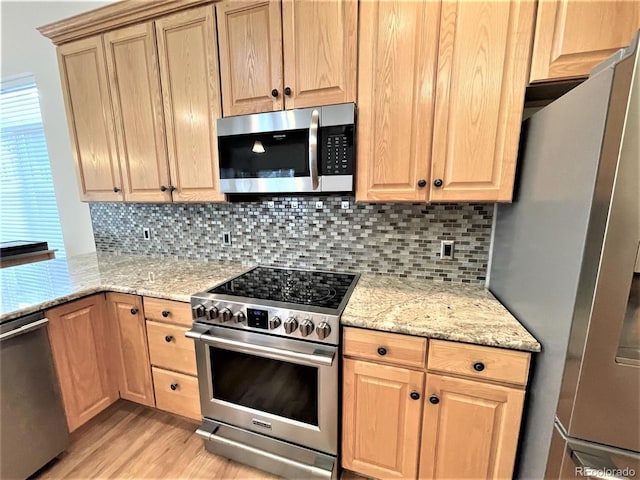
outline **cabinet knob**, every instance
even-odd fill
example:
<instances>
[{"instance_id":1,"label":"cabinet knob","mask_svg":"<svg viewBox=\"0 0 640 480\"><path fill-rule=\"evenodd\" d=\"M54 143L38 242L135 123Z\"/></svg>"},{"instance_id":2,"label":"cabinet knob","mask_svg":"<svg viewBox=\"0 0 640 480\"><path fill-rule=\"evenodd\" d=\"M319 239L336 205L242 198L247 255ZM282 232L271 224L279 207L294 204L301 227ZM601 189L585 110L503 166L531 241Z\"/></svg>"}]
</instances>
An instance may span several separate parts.
<instances>
[{"instance_id":1,"label":"cabinet knob","mask_svg":"<svg viewBox=\"0 0 640 480\"><path fill-rule=\"evenodd\" d=\"M378 347L377 352L379 355L383 356L387 354L387 352L386 348L381 346L382 347Z\"/></svg>"},{"instance_id":2,"label":"cabinet knob","mask_svg":"<svg viewBox=\"0 0 640 480\"><path fill-rule=\"evenodd\" d=\"M136 308L131 308L130 312L132 315L136 315L138 313L138 309Z\"/></svg>"},{"instance_id":3,"label":"cabinet knob","mask_svg":"<svg viewBox=\"0 0 640 480\"><path fill-rule=\"evenodd\" d=\"M429 401L430 403L435 405L439 403L440 402L439 398L435 395L431 395L429 398Z\"/></svg>"},{"instance_id":4,"label":"cabinet knob","mask_svg":"<svg viewBox=\"0 0 640 480\"><path fill-rule=\"evenodd\" d=\"M433 183L434 186L437 187L441 187L443 184L443 180L441 179L435 179Z\"/></svg>"},{"instance_id":5,"label":"cabinet knob","mask_svg":"<svg viewBox=\"0 0 640 480\"><path fill-rule=\"evenodd\" d=\"M161 184L160 189L163 193L164 192L168 190L168 188L166 186L162 185Z\"/></svg>"},{"instance_id":6,"label":"cabinet knob","mask_svg":"<svg viewBox=\"0 0 640 480\"><path fill-rule=\"evenodd\" d=\"M173 340L173 336L169 335L165 336L165 340L168 344L169 343Z\"/></svg>"},{"instance_id":7,"label":"cabinet knob","mask_svg":"<svg viewBox=\"0 0 640 480\"><path fill-rule=\"evenodd\" d=\"M291 95L291 88L289 87L285 87L284 90L284 94L287 96Z\"/></svg>"},{"instance_id":8,"label":"cabinet knob","mask_svg":"<svg viewBox=\"0 0 640 480\"><path fill-rule=\"evenodd\" d=\"M415 391L412 391L410 394L410 398L414 400L416 400L420 399L420 395L419 392Z\"/></svg>"},{"instance_id":9,"label":"cabinet knob","mask_svg":"<svg viewBox=\"0 0 640 480\"><path fill-rule=\"evenodd\" d=\"M117 193L121 191L122 190L118 187L114 187L113 190L114 193Z\"/></svg>"},{"instance_id":10,"label":"cabinet knob","mask_svg":"<svg viewBox=\"0 0 640 480\"><path fill-rule=\"evenodd\" d=\"M474 370L481 372L485 369L485 366L483 362L477 362L473 363L473 365Z\"/></svg>"},{"instance_id":11,"label":"cabinet knob","mask_svg":"<svg viewBox=\"0 0 640 480\"><path fill-rule=\"evenodd\" d=\"M166 310L165 310L161 312L162 316L165 318L166 318L170 315L170 311Z\"/></svg>"},{"instance_id":12,"label":"cabinet knob","mask_svg":"<svg viewBox=\"0 0 640 480\"><path fill-rule=\"evenodd\" d=\"M275 98L277 98L279 94L279 91L277 89L273 89L271 92L271 95Z\"/></svg>"},{"instance_id":13,"label":"cabinet knob","mask_svg":"<svg viewBox=\"0 0 640 480\"><path fill-rule=\"evenodd\" d=\"M418 187L422 188L426 186L427 184L426 180L422 179L420 179L417 183Z\"/></svg>"},{"instance_id":14,"label":"cabinet knob","mask_svg":"<svg viewBox=\"0 0 640 480\"><path fill-rule=\"evenodd\" d=\"M170 386L171 390L175 391L176 389L177 391L178 385L177 383L176 383L172 383Z\"/></svg>"},{"instance_id":15,"label":"cabinet knob","mask_svg":"<svg viewBox=\"0 0 640 480\"><path fill-rule=\"evenodd\" d=\"M170 184L168 188L170 192L172 192L176 190L176 187L171 185Z\"/></svg>"}]
</instances>

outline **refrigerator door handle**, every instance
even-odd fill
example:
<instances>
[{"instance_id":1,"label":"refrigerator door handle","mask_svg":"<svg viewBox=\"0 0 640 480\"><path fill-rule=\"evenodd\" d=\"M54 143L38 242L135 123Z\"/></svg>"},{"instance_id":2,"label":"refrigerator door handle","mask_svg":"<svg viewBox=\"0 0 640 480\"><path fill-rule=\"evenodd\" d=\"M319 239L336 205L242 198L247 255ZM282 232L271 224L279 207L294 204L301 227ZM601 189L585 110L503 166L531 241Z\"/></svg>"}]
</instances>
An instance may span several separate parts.
<instances>
[{"instance_id":1,"label":"refrigerator door handle","mask_svg":"<svg viewBox=\"0 0 640 480\"><path fill-rule=\"evenodd\" d=\"M579 475L596 480L628 480L630 479L622 474L623 470L617 467L607 455L595 455L574 450L571 450L571 458L577 467L577 469L582 469Z\"/></svg>"}]
</instances>

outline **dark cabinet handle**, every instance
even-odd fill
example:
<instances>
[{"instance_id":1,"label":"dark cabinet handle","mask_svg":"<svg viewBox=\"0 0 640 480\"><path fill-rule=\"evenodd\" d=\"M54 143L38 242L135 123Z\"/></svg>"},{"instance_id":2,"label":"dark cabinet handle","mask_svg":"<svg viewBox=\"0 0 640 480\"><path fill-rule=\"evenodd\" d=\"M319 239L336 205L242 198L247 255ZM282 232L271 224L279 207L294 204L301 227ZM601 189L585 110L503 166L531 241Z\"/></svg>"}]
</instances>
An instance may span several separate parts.
<instances>
[{"instance_id":1,"label":"dark cabinet handle","mask_svg":"<svg viewBox=\"0 0 640 480\"><path fill-rule=\"evenodd\" d=\"M161 312L162 316L165 318L166 318L170 315L170 311L166 310L165 310Z\"/></svg>"},{"instance_id":2,"label":"dark cabinet handle","mask_svg":"<svg viewBox=\"0 0 640 480\"><path fill-rule=\"evenodd\" d=\"M437 187L441 187L443 184L443 180L441 179L435 179L433 183L434 186Z\"/></svg>"},{"instance_id":3,"label":"dark cabinet handle","mask_svg":"<svg viewBox=\"0 0 640 480\"><path fill-rule=\"evenodd\" d=\"M171 185L170 184L168 188L170 192L172 192L176 190L176 187Z\"/></svg>"},{"instance_id":4,"label":"dark cabinet handle","mask_svg":"<svg viewBox=\"0 0 640 480\"><path fill-rule=\"evenodd\" d=\"M273 89L271 92L271 95L275 98L277 98L279 94L279 91L277 89Z\"/></svg>"},{"instance_id":5,"label":"dark cabinet handle","mask_svg":"<svg viewBox=\"0 0 640 480\"><path fill-rule=\"evenodd\" d=\"M169 335L165 336L165 340L168 344L169 343L173 340L173 336Z\"/></svg>"},{"instance_id":6,"label":"dark cabinet handle","mask_svg":"<svg viewBox=\"0 0 640 480\"><path fill-rule=\"evenodd\" d=\"M177 383L176 383L172 383L170 386L171 390L175 391L176 389L177 391L178 385Z\"/></svg>"},{"instance_id":7,"label":"dark cabinet handle","mask_svg":"<svg viewBox=\"0 0 640 480\"><path fill-rule=\"evenodd\" d=\"M163 185L161 185L160 188L161 191L163 192L167 191L167 187Z\"/></svg>"},{"instance_id":8,"label":"dark cabinet handle","mask_svg":"<svg viewBox=\"0 0 640 480\"><path fill-rule=\"evenodd\" d=\"M417 182L418 187L422 188L426 186L427 182L425 181L427 180L421 179Z\"/></svg>"},{"instance_id":9,"label":"dark cabinet handle","mask_svg":"<svg viewBox=\"0 0 640 480\"><path fill-rule=\"evenodd\" d=\"M114 193L117 193L121 191L122 190L118 187L114 187L113 190Z\"/></svg>"},{"instance_id":10,"label":"dark cabinet handle","mask_svg":"<svg viewBox=\"0 0 640 480\"><path fill-rule=\"evenodd\" d=\"M383 356L387 354L387 351L385 347L378 347L377 352L379 355Z\"/></svg>"},{"instance_id":11,"label":"dark cabinet handle","mask_svg":"<svg viewBox=\"0 0 640 480\"><path fill-rule=\"evenodd\" d=\"M483 362L477 362L473 363L473 365L474 370L481 372L485 369L485 366Z\"/></svg>"},{"instance_id":12,"label":"dark cabinet handle","mask_svg":"<svg viewBox=\"0 0 640 480\"><path fill-rule=\"evenodd\" d=\"M439 403L440 402L439 398L435 395L431 395L429 398L429 401L430 403L435 405Z\"/></svg>"},{"instance_id":13,"label":"dark cabinet handle","mask_svg":"<svg viewBox=\"0 0 640 480\"><path fill-rule=\"evenodd\" d=\"M289 87L285 87L284 90L284 94L287 96L291 95L291 88Z\"/></svg>"},{"instance_id":14,"label":"dark cabinet handle","mask_svg":"<svg viewBox=\"0 0 640 480\"><path fill-rule=\"evenodd\" d=\"M410 394L410 398L414 400L416 400L420 399L420 395L419 392L415 391L412 391Z\"/></svg>"},{"instance_id":15,"label":"dark cabinet handle","mask_svg":"<svg viewBox=\"0 0 640 480\"><path fill-rule=\"evenodd\" d=\"M136 308L131 308L130 312L132 315L136 315L138 313L138 309Z\"/></svg>"}]
</instances>

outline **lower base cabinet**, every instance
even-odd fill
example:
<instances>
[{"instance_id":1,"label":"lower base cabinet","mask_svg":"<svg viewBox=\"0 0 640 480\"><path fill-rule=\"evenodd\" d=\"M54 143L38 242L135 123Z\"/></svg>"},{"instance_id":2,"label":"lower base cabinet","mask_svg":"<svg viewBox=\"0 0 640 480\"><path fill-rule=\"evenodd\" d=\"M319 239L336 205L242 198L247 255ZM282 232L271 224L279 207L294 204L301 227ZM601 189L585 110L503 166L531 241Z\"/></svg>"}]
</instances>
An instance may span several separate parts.
<instances>
[{"instance_id":1,"label":"lower base cabinet","mask_svg":"<svg viewBox=\"0 0 640 480\"><path fill-rule=\"evenodd\" d=\"M522 410L525 392L519 389L428 373L426 392L427 397L424 410L419 475L421 479L448 479L511 478L513 470Z\"/></svg>"},{"instance_id":2,"label":"lower base cabinet","mask_svg":"<svg viewBox=\"0 0 640 480\"><path fill-rule=\"evenodd\" d=\"M45 315L49 320L49 336L58 377L69 430L73 431L113 403L119 398L117 371L114 367L112 348L114 336L112 326L106 311L105 294L98 294L64 304L46 311Z\"/></svg>"}]
</instances>

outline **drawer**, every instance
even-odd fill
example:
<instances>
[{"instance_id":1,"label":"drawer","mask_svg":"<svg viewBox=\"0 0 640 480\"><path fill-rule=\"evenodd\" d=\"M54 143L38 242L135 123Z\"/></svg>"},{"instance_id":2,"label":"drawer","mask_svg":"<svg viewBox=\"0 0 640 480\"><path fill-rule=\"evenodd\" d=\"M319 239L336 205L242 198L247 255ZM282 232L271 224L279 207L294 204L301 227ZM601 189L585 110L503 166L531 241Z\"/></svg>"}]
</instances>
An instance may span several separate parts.
<instances>
[{"instance_id":1,"label":"drawer","mask_svg":"<svg viewBox=\"0 0 640 480\"><path fill-rule=\"evenodd\" d=\"M196 375L196 365L194 341L185 337L186 327L164 324L152 321L147 321L147 333L149 348L150 361L152 365L185 373L191 375Z\"/></svg>"},{"instance_id":2,"label":"drawer","mask_svg":"<svg viewBox=\"0 0 640 480\"><path fill-rule=\"evenodd\" d=\"M424 368L426 360L427 344L426 338L370 330L344 327L343 349L344 355L358 358L374 360L394 364L411 367Z\"/></svg>"},{"instance_id":3,"label":"drawer","mask_svg":"<svg viewBox=\"0 0 640 480\"><path fill-rule=\"evenodd\" d=\"M146 319L179 324L191 327L192 323L191 307L189 303L175 301L150 297L143 297L145 317Z\"/></svg>"},{"instance_id":4,"label":"drawer","mask_svg":"<svg viewBox=\"0 0 640 480\"><path fill-rule=\"evenodd\" d=\"M527 382L530 357L530 353L437 340L431 340L427 365L429 370L460 375L472 378L484 379L524 386Z\"/></svg>"},{"instance_id":5,"label":"drawer","mask_svg":"<svg viewBox=\"0 0 640 480\"><path fill-rule=\"evenodd\" d=\"M200 405L197 377L161 369L156 367L152 367L152 371L156 401L156 408L197 420L202 420Z\"/></svg>"}]
</instances>

